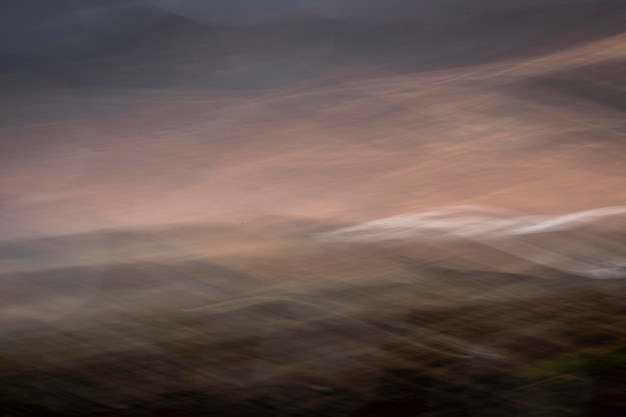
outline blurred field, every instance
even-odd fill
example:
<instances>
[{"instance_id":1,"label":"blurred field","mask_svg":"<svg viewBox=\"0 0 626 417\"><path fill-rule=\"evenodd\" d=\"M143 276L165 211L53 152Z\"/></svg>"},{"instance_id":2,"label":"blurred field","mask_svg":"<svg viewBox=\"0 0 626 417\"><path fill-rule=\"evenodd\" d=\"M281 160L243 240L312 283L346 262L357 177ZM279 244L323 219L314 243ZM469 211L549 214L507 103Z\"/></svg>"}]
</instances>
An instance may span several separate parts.
<instances>
[{"instance_id":1,"label":"blurred field","mask_svg":"<svg viewBox=\"0 0 626 417\"><path fill-rule=\"evenodd\" d=\"M367 26L326 21L240 28L208 27L179 18L164 18L113 40L93 54L14 57L3 64L0 141L0 412L6 416L408 416L621 416L626 414L626 298L626 242L624 213L558 229L495 239L416 228L407 239L347 241L320 238L363 222L460 205L495 206L510 217L529 218L626 205L626 71L625 9L617 2L602 1L425 25ZM594 279L593 268L610 268L615 279ZM478 217L471 226L484 226L489 219Z\"/></svg>"},{"instance_id":2,"label":"blurred field","mask_svg":"<svg viewBox=\"0 0 626 417\"><path fill-rule=\"evenodd\" d=\"M175 262L143 261L5 274L2 280L2 404L15 415L164 415L187 416L214 415L342 415L369 416L404 415L537 415L618 415L624 409L620 394L624 388L624 280L594 280L541 267L472 242L321 243L310 237L288 233L238 253L208 252L204 257ZM119 250L147 242L145 234L127 233L123 238L99 236L116 243ZM224 232L204 228L203 238L224 236ZM255 236L238 233L242 247ZM171 231L150 242L165 242ZM189 231L175 231L179 242Z\"/></svg>"}]
</instances>

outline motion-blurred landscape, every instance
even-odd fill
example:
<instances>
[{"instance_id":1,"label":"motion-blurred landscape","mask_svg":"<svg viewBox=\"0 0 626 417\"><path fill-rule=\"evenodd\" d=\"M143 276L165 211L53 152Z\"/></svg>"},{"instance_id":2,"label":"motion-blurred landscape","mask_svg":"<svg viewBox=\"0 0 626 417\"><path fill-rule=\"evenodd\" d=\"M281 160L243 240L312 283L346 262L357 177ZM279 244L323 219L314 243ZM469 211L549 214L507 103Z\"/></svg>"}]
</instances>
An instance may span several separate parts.
<instances>
[{"instance_id":1,"label":"motion-blurred landscape","mask_svg":"<svg viewBox=\"0 0 626 417\"><path fill-rule=\"evenodd\" d=\"M347 14L306 16L289 9L277 17L238 24L211 14L173 12L167 1L139 8L140 2L91 2L92 8L64 1L71 13L42 8L36 18L19 6L5 7L5 33L25 27L19 42L0 41L0 416L303 416L405 417L508 416L624 416L626 408L626 5L616 1L489 2L423 1L424 14L397 0L395 17L406 7L408 19L338 18Z\"/></svg>"}]
</instances>

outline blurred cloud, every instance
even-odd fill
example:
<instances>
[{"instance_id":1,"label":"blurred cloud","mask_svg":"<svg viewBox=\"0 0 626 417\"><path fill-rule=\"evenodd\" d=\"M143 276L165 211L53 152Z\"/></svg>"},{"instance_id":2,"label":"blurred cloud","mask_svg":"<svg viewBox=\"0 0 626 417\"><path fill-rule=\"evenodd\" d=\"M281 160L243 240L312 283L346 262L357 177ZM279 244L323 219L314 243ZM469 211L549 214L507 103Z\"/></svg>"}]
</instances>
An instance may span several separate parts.
<instances>
[{"instance_id":1,"label":"blurred cloud","mask_svg":"<svg viewBox=\"0 0 626 417\"><path fill-rule=\"evenodd\" d=\"M311 19L319 18L339 20L352 23L381 23L405 21L437 19L511 10L520 10L548 5L580 3L588 0L482 0L469 2L462 0L290 0L216 0L212 1L192 0L148 0L154 5L189 18L216 24L246 24L302 18Z\"/></svg>"},{"instance_id":2,"label":"blurred cloud","mask_svg":"<svg viewBox=\"0 0 626 417\"><path fill-rule=\"evenodd\" d=\"M591 2L589 0L481 0L470 2L463 0L305 0L167 0L92 0L88 1L68 0L51 2L46 0L6 0L0 6L0 53L14 53L26 50L37 50L58 46L87 47L116 32L135 25L140 25L142 20L156 18L164 12L175 14L210 25L242 25L283 22L294 22L313 19L331 19L350 23L369 24L408 21L428 21L507 11L512 11L552 5Z\"/></svg>"}]
</instances>

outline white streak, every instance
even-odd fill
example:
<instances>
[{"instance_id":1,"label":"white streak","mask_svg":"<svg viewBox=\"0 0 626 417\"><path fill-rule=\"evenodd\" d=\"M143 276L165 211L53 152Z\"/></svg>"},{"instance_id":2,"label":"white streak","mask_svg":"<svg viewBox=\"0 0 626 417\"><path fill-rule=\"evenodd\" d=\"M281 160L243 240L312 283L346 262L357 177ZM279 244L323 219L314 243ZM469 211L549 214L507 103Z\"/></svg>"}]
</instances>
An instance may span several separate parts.
<instances>
[{"instance_id":1,"label":"white streak","mask_svg":"<svg viewBox=\"0 0 626 417\"><path fill-rule=\"evenodd\" d=\"M335 230L317 235L318 239L326 241L349 242L373 242L391 240L431 240L471 239L526 260L568 272L592 278L626 278L626 248L623 244L624 254L616 258L584 260L575 253L562 253L557 250L550 250L519 240L524 236L533 236L543 233L570 230L584 224L589 224L607 217L626 214L626 206L613 206L554 216L530 215L518 215L511 211L490 207L468 206L456 206L433 211L389 217ZM571 247L565 237L556 237L557 241L552 241L552 247ZM591 250L593 242L581 242L583 248Z\"/></svg>"}]
</instances>

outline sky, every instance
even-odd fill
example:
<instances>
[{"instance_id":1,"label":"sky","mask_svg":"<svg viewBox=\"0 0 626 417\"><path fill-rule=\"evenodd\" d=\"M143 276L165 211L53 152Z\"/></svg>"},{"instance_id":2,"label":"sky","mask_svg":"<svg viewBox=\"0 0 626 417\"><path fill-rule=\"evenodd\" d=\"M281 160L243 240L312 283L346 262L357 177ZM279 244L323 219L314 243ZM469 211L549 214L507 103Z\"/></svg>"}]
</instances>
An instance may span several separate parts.
<instances>
[{"instance_id":1,"label":"sky","mask_svg":"<svg viewBox=\"0 0 626 417\"><path fill-rule=\"evenodd\" d=\"M210 25L243 25L278 22L296 22L303 19L332 19L352 23L371 24L404 21L434 21L455 16L463 16L510 10L518 10L551 4L588 2L593 0L365 0L88 0L3 0L0 5L0 53L13 53L47 48L60 45L73 47L77 39L96 41L120 27L120 21L132 15L150 14L157 10L173 13Z\"/></svg>"},{"instance_id":2,"label":"sky","mask_svg":"<svg viewBox=\"0 0 626 417\"><path fill-rule=\"evenodd\" d=\"M595 208L595 199L579 198L581 183L597 200L597 206L622 204L623 174L618 146L608 142L570 152L572 124L582 117L579 113L569 119L548 116L501 86L558 69L566 74L580 57L572 54L571 62L556 56L545 68L517 68L497 63L481 68L450 70L440 75L426 71L408 76L383 68L367 68L367 63L359 60L351 70L365 74L359 79L349 74L334 85L322 78L321 87L299 92L296 87L249 94L216 92L206 85L207 79L227 80L230 74L237 81L277 73L291 60L298 76L315 65L314 56L298 55L298 47L285 42L285 49L256 50L225 57L223 69L204 54L207 48L185 50L174 63L159 44L144 57L141 49L133 49L128 61L113 60L106 65L77 65L73 70L1 75L0 126L0 238L85 232L102 228L149 227L175 222L237 221L274 214L359 221L466 202L478 196L493 196L496 203L525 206L537 201L537 211L564 212ZM43 48L75 38L94 36L127 13L149 10L146 2L102 2L11 0L2 3L0 30L25 37L2 37L2 49ZM238 24L286 7L287 3L240 0L204 2L158 0L158 7L204 22ZM342 0L341 16L360 22L387 22L397 20L402 9L406 18L434 14L434 1L409 2L405 0L363 1L357 11L356 0ZM608 114L600 126L582 124L579 129L591 138L623 131L623 118ZM302 10L328 11L330 1L302 1L290 19L304 19ZM455 38L448 46L452 52L478 47ZM536 159L518 158L524 146L535 146ZM320 78L339 70L335 67L318 63ZM605 59L602 50L593 59L588 50L579 50L583 60ZM481 71L494 71L497 83L492 86ZM519 2L497 2L498 7L521 7ZM421 49L423 60L438 56ZM432 76L450 80L443 83L432 82ZM437 3L438 8L452 4L450 0ZM554 152L552 146L563 146L562 153Z\"/></svg>"},{"instance_id":3,"label":"sky","mask_svg":"<svg viewBox=\"0 0 626 417\"><path fill-rule=\"evenodd\" d=\"M354 23L382 23L400 21L439 19L458 14L476 14L507 10L516 10L551 4L574 3L587 0L405 0L239 0L148 0L152 3L162 8L176 12L192 18L201 19L213 23L239 24L277 19L320 18L334 19Z\"/></svg>"}]
</instances>

